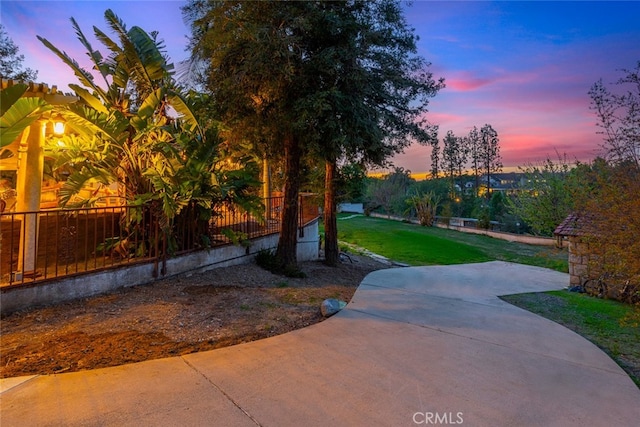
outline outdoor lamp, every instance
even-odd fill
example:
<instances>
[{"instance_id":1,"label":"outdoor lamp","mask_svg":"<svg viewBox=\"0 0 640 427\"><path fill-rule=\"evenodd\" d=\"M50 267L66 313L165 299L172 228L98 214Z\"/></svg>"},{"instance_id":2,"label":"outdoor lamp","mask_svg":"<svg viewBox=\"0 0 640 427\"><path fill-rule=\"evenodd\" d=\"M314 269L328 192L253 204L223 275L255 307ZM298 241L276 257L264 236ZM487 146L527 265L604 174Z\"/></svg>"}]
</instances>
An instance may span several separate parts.
<instances>
[{"instance_id":1,"label":"outdoor lamp","mask_svg":"<svg viewBox=\"0 0 640 427\"><path fill-rule=\"evenodd\" d=\"M53 127L53 131L54 135L58 136L62 136L64 134L65 126L64 122L59 121L55 121Z\"/></svg>"}]
</instances>

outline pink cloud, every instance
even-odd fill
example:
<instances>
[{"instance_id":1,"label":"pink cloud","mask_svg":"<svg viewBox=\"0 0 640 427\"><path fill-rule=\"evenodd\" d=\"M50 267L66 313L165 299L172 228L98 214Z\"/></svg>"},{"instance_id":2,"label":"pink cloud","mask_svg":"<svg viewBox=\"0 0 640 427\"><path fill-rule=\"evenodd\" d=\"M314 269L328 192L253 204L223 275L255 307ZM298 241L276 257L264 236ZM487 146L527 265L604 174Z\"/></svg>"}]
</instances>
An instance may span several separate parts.
<instances>
[{"instance_id":1,"label":"pink cloud","mask_svg":"<svg viewBox=\"0 0 640 427\"><path fill-rule=\"evenodd\" d=\"M523 70L509 70L498 67L484 70L478 73L472 73L467 71L441 72L445 77L447 86L438 96L438 98L451 97L449 104L459 108L464 108L468 105L473 105L485 111L494 108L503 112L516 110L529 112L534 111L554 111L557 116L559 112L571 109L588 110L589 101L587 94L591 81L587 80L576 71L564 69L555 64L544 64L533 69Z\"/></svg>"},{"instance_id":2,"label":"pink cloud","mask_svg":"<svg viewBox=\"0 0 640 427\"><path fill-rule=\"evenodd\" d=\"M402 167L409 170L413 173L418 173L430 170L430 160L431 148L427 146L423 146L415 143L405 149L403 153L396 154L393 158L392 161L394 165Z\"/></svg>"},{"instance_id":3,"label":"pink cloud","mask_svg":"<svg viewBox=\"0 0 640 427\"><path fill-rule=\"evenodd\" d=\"M569 129L557 128L541 128L537 129L525 129L523 133L504 133L500 135L501 153L505 166L517 166L529 163L534 163L544 160L548 157L555 161L558 152L561 156L566 154L568 161L573 162L574 160L587 161L598 155L601 138L590 129L580 128Z\"/></svg>"},{"instance_id":4,"label":"pink cloud","mask_svg":"<svg viewBox=\"0 0 640 427\"><path fill-rule=\"evenodd\" d=\"M446 80L446 85L448 89L452 89L455 91L463 92L472 91L492 83L492 80L487 78L483 78L471 75L471 73L464 71L460 72L454 73L454 75L449 77L445 76Z\"/></svg>"},{"instance_id":5,"label":"pink cloud","mask_svg":"<svg viewBox=\"0 0 640 427\"><path fill-rule=\"evenodd\" d=\"M467 120L466 116L458 114L445 112L430 111L426 114L426 118L431 124L438 125L442 129L447 126L463 123Z\"/></svg>"}]
</instances>

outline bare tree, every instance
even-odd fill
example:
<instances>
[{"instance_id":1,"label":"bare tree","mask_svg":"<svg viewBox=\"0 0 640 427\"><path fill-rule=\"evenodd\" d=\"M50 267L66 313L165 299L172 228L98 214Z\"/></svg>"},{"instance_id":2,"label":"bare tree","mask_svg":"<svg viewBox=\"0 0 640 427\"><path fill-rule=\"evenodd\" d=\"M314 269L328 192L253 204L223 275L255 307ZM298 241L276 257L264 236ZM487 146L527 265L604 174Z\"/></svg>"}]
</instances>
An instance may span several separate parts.
<instances>
[{"instance_id":1,"label":"bare tree","mask_svg":"<svg viewBox=\"0 0 640 427\"><path fill-rule=\"evenodd\" d=\"M606 87L601 79L592 86L589 92L591 99L591 109L595 111L599 121L598 126L603 130L599 131L604 137L603 147L606 153L607 159L615 163L630 162L640 165L640 61L638 61L634 70L622 70L627 74L616 82L618 93L614 92Z\"/></svg>"}]
</instances>

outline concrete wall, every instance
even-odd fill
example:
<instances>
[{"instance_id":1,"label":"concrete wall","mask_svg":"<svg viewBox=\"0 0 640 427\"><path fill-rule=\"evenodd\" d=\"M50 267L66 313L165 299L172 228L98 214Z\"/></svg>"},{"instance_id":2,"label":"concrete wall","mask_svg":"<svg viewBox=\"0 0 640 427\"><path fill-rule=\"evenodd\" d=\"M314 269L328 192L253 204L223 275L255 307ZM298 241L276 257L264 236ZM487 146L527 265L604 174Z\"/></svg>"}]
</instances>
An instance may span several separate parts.
<instances>
[{"instance_id":1,"label":"concrete wall","mask_svg":"<svg viewBox=\"0 0 640 427\"><path fill-rule=\"evenodd\" d=\"M89 274L69 277L54 281L1 289L0 311L3 315L26 308L57 303L74 299L87 297L112 291L121 288L153 282L153 262L123 267L120 267ZM188 272L200 273L217 268L252 262L257 252L264 249L276 249L279 236L275 234L252 240L249 247L229 245L167 259L165 275L158 278L165 278ZM302 237L298 235L297 261L310 261L319 259L319 236L318 219L304 227Z\"/></svg>"},{"instance_id":2,"label":"concrete wall","mask_svg":"<svg viewBox=\"0 0 640 427\"><path fill-rule=\"evenodd\" d=\"M338 206L338 212L355 213L360 213L360 214L364 213L364 210L363 203L340 203Z\"/></svg>"},{"instance_id":3,"label":"concrete wall","mask_svg":"<svg viewBox=\"0 0 640 427\"><path fill-rule=\"evenodd\" d=\"M302 236L298 234L297 251L297 257L298 261L308 261L317 260L319 257L320 246L319 239L319 221L317 219L304 226Z\"/></svg>"}]
</instances>

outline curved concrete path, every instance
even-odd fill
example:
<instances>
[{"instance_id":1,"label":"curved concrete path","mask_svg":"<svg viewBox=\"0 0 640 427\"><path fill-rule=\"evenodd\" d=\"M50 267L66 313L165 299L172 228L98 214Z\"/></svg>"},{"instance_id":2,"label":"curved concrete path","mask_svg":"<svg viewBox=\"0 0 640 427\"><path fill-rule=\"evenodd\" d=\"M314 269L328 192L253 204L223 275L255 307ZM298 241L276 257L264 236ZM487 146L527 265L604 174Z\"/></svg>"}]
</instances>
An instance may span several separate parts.
<instances>
[{"instance_id":1,"label":"curved concrete path","mask_svg":"<svg viewBox=\"0 0 640 427\"><path fill-rule=\"evenodd\" d=\"M497 295L564 288L567 275L544 269L501 262L479 264L393 269L375 272L366 277L345 310L320 324L273 338L208 352L105 369L58 375L2 379L0 424L4 427L57 425L74 426L106 425L219 426L342 426L379 425L398 426L452 424L480 426L635 426L640 418L640 390L612 360L590 343L564 327L498 300Z\"/></svg>"}]
</instances>

